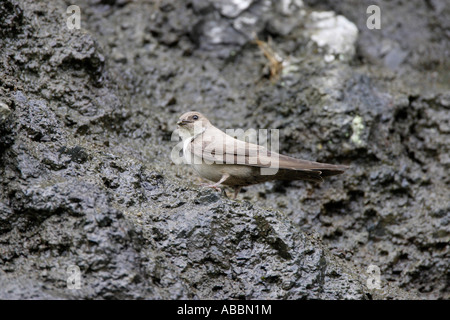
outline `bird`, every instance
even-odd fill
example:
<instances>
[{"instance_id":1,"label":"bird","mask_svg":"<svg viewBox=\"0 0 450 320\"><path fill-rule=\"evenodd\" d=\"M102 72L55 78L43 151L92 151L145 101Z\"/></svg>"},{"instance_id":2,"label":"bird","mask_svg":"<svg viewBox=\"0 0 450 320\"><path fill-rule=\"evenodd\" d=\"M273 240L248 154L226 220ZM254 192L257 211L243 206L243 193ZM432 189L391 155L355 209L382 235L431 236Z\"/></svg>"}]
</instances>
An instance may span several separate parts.
<instances>
[{"instance_id":1,"label":"bird","mask_svg":"<svg viewBox=\"0 0 450 320\"><path fill-rule=\"evenodd\" d=\"M274 180L281 180L285 181L302 180L322 182L323 178L344 173L350 167L345 165L337 165L304 160L277 153L263 146L245 141L239 140L227 134L213 125L204 115L196 111L189 111L180 116L177 122L178 133L183 142L183 157L187 163L191 165L198 175L215 183L204 185L218 190L222 190L219 185L234 187L234 199L236 199L242 187Z\"/></svg>"}]
</instances>

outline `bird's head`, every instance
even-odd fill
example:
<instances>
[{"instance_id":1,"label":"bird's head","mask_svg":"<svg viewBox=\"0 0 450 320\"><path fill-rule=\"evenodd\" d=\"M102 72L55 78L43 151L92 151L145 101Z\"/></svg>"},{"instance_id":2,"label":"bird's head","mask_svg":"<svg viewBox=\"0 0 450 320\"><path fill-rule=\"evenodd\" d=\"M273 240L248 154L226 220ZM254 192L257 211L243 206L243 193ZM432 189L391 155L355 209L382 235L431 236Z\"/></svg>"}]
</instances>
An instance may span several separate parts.
<instances>
[{"instance_id":1,"label":"bird's head","mask_svg":"<svg viewBox=\"0 0 450 320\"><path fill-rule=\"evenodd\" d=\"M191 111L182 115L179 119L177 123L178 128L181 136L187 136L191 137L204 131L207 127L211 125L208 119L200 113L195 111Z\"/></svg>"}]
</instances>

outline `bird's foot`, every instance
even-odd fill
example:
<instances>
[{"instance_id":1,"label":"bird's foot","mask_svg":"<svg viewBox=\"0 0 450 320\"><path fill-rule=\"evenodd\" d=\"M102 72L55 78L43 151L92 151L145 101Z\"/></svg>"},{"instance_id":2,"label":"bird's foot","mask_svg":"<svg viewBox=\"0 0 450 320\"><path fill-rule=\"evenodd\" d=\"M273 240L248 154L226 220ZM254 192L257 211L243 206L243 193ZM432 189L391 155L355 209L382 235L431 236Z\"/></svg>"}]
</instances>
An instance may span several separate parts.
<instances>
[{"instance_id":1,"label":"bird's foot","mask_svg":"<svg viewBox=\"0 0 450 320\"><path fill-rule=\"evenodd\" d=\"M222 192L222 188L219 187L215 184L210 184L202 183L200 186L203 188L201 189L206 188L211 188L217 191L218 191Z\"/></svg>"}]
</instances>

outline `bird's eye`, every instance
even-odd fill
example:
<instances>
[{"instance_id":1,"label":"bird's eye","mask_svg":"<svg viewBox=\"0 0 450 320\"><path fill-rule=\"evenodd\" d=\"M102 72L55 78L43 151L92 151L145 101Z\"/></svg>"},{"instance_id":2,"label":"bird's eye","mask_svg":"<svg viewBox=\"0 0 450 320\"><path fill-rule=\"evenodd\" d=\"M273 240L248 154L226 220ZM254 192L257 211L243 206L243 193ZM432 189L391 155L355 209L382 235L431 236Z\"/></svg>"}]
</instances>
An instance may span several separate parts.
<instances>
[{"instance_id":1,"label":"bird's eye","mask_svg":"<svg viewBox=\"0 0 450 320\"><path fill-rule=\"evenodd\" d=\"M192 119L193 117L193 120L198 120L198 116L197 115L193 115Z\"/></svg>"}]
</instances>

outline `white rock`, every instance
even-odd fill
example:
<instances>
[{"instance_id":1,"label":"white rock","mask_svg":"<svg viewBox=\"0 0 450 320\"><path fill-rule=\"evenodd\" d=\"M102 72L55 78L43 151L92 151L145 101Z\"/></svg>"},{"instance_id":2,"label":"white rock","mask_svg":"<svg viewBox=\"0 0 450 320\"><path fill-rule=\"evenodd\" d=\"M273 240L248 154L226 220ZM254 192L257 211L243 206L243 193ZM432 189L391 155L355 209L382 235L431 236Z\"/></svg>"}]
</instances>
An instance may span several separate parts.
<instances>
[{"instance_id":1,"label":"white rock","mask_svg":"<svg viewBox=\"0 0 450 320\"><path fill-rule=\"evenodd\" d=\"M343 16L337 15L331 11L327 11L323 12L312 12L309 17L310 22L306 25L309 30L311 40L315 42L320 47L324 48L327 62L335 60L330 58L330 55L338 56L341 59L347 60L352 58L355 53L355 44L358 37L358 30L356 25Z\"/></svg>"},{"instance_id":2,"label":"white rock","mask_svg":"<svg viewBox=\"0 0 450 320\"><path fill-rule=\"evenodd\" d=\"M214 4L219 10L222 15L231 18L235 18L245 10L252 4L253 0L221 0L219 1L215 0Z\"/></svg>"},{"instance_id":3,"label":"white rock","mask_svg":"<svg viewBox=\"0 0 450 320\"><path fill-rule=\"evenodd\" d=\"M0 103L0 123L4 122L9 115L10 115L11 111L10 109L5 103L1 102Z\"/></svg>"}]
</instances>

